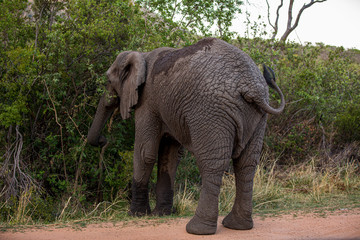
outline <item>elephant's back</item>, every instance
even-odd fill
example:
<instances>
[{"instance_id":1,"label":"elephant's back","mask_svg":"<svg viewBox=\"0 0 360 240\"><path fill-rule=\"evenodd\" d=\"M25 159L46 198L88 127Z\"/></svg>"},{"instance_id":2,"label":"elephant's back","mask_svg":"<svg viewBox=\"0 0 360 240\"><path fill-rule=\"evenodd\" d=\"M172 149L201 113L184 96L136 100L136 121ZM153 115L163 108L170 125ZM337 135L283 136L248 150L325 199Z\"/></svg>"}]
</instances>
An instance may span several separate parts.
<instances>
[{"instance_id":1,"label":"elephant's back","mask_svg":"<svg viewBox=\"0 0 360 240\"><path fill-rule=\"evenodd\" d=\"M243 94L245 95L249 87L263 91L267 85L256 65L249 56L239 49L221 40L213 38L206 38L193 45L180 49L164 48L157 50L153 53L152 62L148 71L148 77L147 82L153 87L152 92L157 93L156 97L160 100L159 105L166 103L170 103L172 107L179 109L179 106L189 102L195 105L207 105L210 109L215 105L227 104L230 105L236 105Z\"/></svg>"},{"instance_id":2,"label":"elephant's back","mask_svg":"<svg viewBox=\"0 0 360 240\"><path fill-rule=\"evenodd\" d=\"M211 126L218 127L223 126L225 132L228 126L234 126L240 130L240 126L239 119L243 119L246 114L247 109L254 110L242 97L248 85L262 84L261 75L256 65L249 56L237 48L221 40L211 38L207 38L194 45L181 49L164 49L156 54L157 58L153 61L153 65L148 73L151 81L152 90L157 107L162 119L168 127L168 129L172 129L172 134L184 139L191 139L191 128L201 128L203 123L211 128ZM256 81L250 82L255 78L261 82Z\"/></svg>"},{"instance_id":3,"label":"elephant's back","mask_svg":"<svg viewBox=\"0 0 360 240\"><path fill-rule=\"evenodd\" d=\"M204 73L207 71L214 71L235 69L236 68L247 65L252 61L244 52L234 46L227 43L219 39L213 38L206 38L193 45L179 49L169 48L163 48L157 49L151 52L151 58L149 73L149 77L152 79L161 79L167 76L171 76L179 71L184 71L188 74L193 73ZM172 78L167 81L176 81L176 79ZM204 68L212 68L207 70Z\"/></svg>"},{"instance_id":4,"label":"elephant's back","mask_svg":"<svg viewBox=\"0 0 360 240\"><path fill-rule=\"evenodd\" d=\"M157 51L150 68L148 78L155 82L153 84L166 86L173 85L176 89L187 90L190 88L198 88L203 92L214 95L224 93L238 93L245 89L247 85L259 84L263 86L267 86L257 66L249 56L238 48L219 39L213 38L206 38L193 45L181 49L163 48Z\"/></svg>"}]
</instances>

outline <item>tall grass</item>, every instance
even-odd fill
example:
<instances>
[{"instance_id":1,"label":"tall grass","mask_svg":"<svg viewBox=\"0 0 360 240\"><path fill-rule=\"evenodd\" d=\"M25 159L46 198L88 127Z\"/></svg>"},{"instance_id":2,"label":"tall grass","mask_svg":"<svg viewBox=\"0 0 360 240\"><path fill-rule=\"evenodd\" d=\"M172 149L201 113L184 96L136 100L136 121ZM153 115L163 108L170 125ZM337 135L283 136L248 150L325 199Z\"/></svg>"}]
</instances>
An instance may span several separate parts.
<instances>
[{"instance_id":1,"label":"tall grass","mask_svg":"<svg viewBox=\"0 0 360 240\"><path fill-rule=\"evenodd\" d=\"M264 154L257 168L254 179L253 204L254 212L259 214L266 213L275 213L285 211L310 210L317 207L329 209L333 209L351 207L360 207L360 202L356 201L360 195L360 170L358 160L344 159L337 164L329 166L321 166L322 157L312 157L306 162L293 166L282 167L277 165L277 159L267 160L269 156ZM233 205L236 191L235 186L235 176L231 173L224 174L219 200L219 208L220 214L227 214L231 209ZM193 198L200 193L192 191L187 191L186 188L180 187L175 195L175 203L178 208L180 216L185 213L193 212L197 204L197 199ZM196 191L200 191L199 187Z\"/></svg>"},{"instance_id":2,"label":"tall grass","mask_svg":"<svg viewBox=\"0 0 360 240\"><path fill-rule=\"evenodd\" d=\"M330 159L328 165L324 166L322 157L312 157L306 162L293 166L279 166L276 159L272 159L270 155L264 153L255 173L253 190L253 208L255 214L272 214L302 210L303 211L312 211L316 208L333 210L332 209L360 207L360 174L359 160L346 156L342 158L338 154L335 159ZM62 204L54 211L59 213L52 222L60 224L69 223L82 223L98 221L109 221L128 220L133 218L128 216L129 202L126 197L127 193L122 192L112 202L105 201L89 206L82 205L78 197L74 196L63 199ZM30 191L20 195L19 199L12 207L17 210L13 214L9 214L7 225L28 225L42 223L47 221L36 221L40 211L46 211L51 214L51 210L43 208L44 203L35 199L34 192ZM176 211L175 216L189 216L194 214L197 205L201 187L199 183L186 180L177 182L174 198L174 207ZM226 215L232 208L236 194L234 173L224 173L219 199L219 211L221 215ZM155 202L155 196L151 194L151 203ZM3 203L2 208L8 206Z\"/></svg>"},{"instance_id":3,"label":"tall grass","mask_svg":"<svg viewBox=\"0 0 360 240\"><path fill-rule=\"evenodd\" d=\"M196 201L197 203L196 197L199 193L199 189L197 188L190 189L188 186L188 182L189 181L185 180L184 184L180 184L178 189L174 197L174 207L177 213L178 214L184 216L184 215L188 215L194 212L196 208Z\"/></svg>"}]
</instances>

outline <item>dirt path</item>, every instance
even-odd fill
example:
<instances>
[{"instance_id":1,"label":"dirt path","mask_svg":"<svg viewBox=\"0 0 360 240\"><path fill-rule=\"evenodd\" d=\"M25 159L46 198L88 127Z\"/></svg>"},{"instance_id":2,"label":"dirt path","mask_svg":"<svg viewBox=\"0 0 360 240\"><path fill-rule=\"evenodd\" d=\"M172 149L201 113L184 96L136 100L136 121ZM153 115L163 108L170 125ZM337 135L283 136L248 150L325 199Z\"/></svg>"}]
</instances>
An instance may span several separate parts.
<instances>
[{"instance_id":1,"label":"dirt path","mask_svg":"<svg viewBox=\"0 0 360 240\"><path fill-rule=\"evenodd\" d=\"M128 223L124 223L120 222L115 224L111 223L95 224L89 225L85 228L74 229L70 227L62 228L49 227L38 229L29 229L19 232L10 232L0 233L0 240L104 240L123 240L127 239L140 240L144 239L149 240L163 240L161 239L192 240L202 239L211 240L250 239L254 240L259 239L277 239L275 240L285 239L360 239L360 209L349 211L346 210L328 214L324 217L316 216L309 214L295 217L290 215L275 217L270 217L263 219L260 217L254 217L255 225L254 229L246 231L237 231L224 228L220 223L223 217L220 217L216 235L204 236L198 236L187 234L185 230L185 226L189 219L182 219L168 220L164 219L158 220L140 221Z\"/></svg>"}]
</instances>

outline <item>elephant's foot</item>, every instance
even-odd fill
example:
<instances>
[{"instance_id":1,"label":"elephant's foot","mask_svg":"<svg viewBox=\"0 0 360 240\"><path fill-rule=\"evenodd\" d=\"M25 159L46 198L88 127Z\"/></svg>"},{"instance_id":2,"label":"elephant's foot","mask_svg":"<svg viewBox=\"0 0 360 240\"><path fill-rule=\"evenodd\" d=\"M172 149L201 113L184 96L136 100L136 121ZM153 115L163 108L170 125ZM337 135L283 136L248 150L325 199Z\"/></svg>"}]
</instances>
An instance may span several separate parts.
<instances>
[{"instance_id":1,"label":"elephant's foot","mask_svg":"<svg viewBox=\"0 0 360 240\"><path fill-rule=\"evenodd\" d=\"M173 209L173 195L174 195L172 190L169 190L158 193L157 194L157 200L156 205L153 211L152 212L153 215L161 216L166 215L170 215L175 212Z\"/></svg>"},{"instance_id":2,"label":"elephant's foot","mask_svg":"<svg viewBox=\"0 0 360 240\"><path fill-rule=\"evenodd\" d=\"M152 215L157 216L171 215L173 213L172 208L173 207L155 207L153 211L152 210Z\"/></svg>"},{"instance_id":3,"label":"elephant's foot","mask_svg":"<svg viewBox=\"0 0 360 240\"><path fill-rule=\"evenodd\" d=\"M249 219L245 219L240 217L238 217L232 212L231 212L223 219L222 223L224 227L237 230L248 230L253 228L253 221L251 217Z\"/></svg>"},{"instance_id":4,"label":"elephant's foot","mask_svg":"<svg viewBox=\"0 0 360 240\"><path fill-rule=\"evenodd\" d=\"M186 231L191 234L202 235L208 235L215 234L217 227L217 222L206 221L202 219L195 215L188 223L186 226Z\"/></svg>"},{"instance_id":5,"label":"elephant's foot","mask_svg":"<svg viewBox=\"0 0 360 240\"><path fill-rule=\"evenodd\" d=\"M132 192L130 210L129 214L133 216L142 216L151 214L151 210L150 209L148 191L147 184L139 182L136 182L134 178L132 184Z\"/></svg>"},{"instance_id":6,"label":"elephant's foot","mask_svg":"<svg viewBox=\"0 0 360 240\"><path fill-rule=\"evenodd\" d=\"M140 217L141 216L150 215L151 213L150 206L148 204L142 205L144 206L140 206L132 204L131 204L130 208L129 215L134 216Z\"/></svg>"}]
</instances>

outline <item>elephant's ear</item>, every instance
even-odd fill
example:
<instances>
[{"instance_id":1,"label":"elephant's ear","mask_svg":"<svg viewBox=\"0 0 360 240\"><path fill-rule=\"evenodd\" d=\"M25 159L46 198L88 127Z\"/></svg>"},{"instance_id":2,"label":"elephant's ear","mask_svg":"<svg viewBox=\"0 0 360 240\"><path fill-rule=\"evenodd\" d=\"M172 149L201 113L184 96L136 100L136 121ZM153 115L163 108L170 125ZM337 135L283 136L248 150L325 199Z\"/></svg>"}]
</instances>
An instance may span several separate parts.
<instances>
[{"instance_id":1,"label":"elephant's ear","mask_svg":"<svg viewBox=\"0 0 360 240\"><path fill-rule=\"evenodd\" d=\"M118 94L120 98L120 112L123 119L126 119L130 117L132 108L138 103L138 97L139 99L138 90L139 86L145 82L146 66L145 60L142 55L138 52L131 52L125 56L125 59L121 59L120 62L118 71L120 83L115 85L115 89Z\"/></svg>"}]
</instances>

